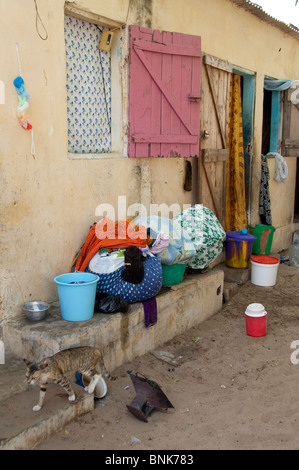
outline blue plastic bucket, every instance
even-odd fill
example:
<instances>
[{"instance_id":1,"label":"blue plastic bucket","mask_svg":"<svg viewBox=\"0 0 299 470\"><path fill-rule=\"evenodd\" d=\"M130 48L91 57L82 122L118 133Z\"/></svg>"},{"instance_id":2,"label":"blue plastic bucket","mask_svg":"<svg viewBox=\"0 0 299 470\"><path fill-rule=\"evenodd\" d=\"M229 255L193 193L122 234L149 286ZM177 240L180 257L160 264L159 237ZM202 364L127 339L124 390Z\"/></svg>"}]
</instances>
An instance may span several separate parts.
<instances>
[{"instance_id":1,"label":"blue plastic bucket","mask_svg":"<svg viewBox=\"0 0 299 470\"><path fill-rule=\"evenodd\" d=\"M63 274L54 278L54 281L57 285L58 295L60 304L62 319L69 321L80 321L89 320L94 315L94 309L97 283L99 279L97 275L85 272L74 272L72 273Z\"/></svg>"}]
</instances>

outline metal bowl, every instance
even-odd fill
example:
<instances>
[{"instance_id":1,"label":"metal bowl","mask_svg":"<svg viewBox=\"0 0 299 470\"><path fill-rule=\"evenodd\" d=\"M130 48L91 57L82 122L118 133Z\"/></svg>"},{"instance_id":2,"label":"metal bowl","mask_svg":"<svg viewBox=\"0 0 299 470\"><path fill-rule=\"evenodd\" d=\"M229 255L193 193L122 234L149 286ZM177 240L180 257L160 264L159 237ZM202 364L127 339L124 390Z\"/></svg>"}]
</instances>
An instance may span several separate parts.
<instances>
[{"instance_id":1,"label":"metal bowl","mask_svg":"<svg viewBox=\"0 0 299 470\"><path fill-rule=\"evenodd\" d=\"M49 309L49 305L45 302L39 301L32 301L34 302L29 302L23 305L23 311L26 315L29 320L34 321L38 321L43 320L46 316Z\"/></svg>"}]
</instances>

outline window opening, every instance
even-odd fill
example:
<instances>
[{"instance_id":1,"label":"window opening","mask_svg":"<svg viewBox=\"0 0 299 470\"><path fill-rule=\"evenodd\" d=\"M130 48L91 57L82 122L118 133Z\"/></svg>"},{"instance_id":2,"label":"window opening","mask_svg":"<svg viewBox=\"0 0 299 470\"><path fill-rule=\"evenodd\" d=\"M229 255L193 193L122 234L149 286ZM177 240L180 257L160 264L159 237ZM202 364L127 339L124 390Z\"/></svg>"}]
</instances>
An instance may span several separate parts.
<instances>
[{"instance_id":1,"label":"window opening","mask_svg":"<svg viewBox=\"0 0 299 470\"><path fill-rule=\"evenodd\" d=\"M265 77L264 82L263 126L263 134L262 138L263 142L262 148L262 152L265 156L269 152L278 152L280 147L281 115L282 106L281 101L281 91L289 89L292 84L291 80L284 79L280 80Z\"/></svg>"},{"instance_id":2,"label":"window opening","mask_svg":"<svg viewBox=\"0 0 299 470\"><path fill-rule=\"evenodd\" d=\"M264 89L263 111L263 118L262 139L262 154L265 155L269 152L270 148L270 140L271 118L271 104L272 92L268 90Z\"/></svg>"},{"instance_id":3,"label":"window opening","mask_svg":"<svg viewBox=\"0 0 299 470\"><path fill-rule=\"evenodd\" d=\"M105 28L71 16L65 15L65 22L64 26L65 36L66 64L67 111L68 129L68 152L73 153L89 154L106 153L111 152L111 64L110 51L99 50L102 33Z\"/></svg>"}]
</instances>

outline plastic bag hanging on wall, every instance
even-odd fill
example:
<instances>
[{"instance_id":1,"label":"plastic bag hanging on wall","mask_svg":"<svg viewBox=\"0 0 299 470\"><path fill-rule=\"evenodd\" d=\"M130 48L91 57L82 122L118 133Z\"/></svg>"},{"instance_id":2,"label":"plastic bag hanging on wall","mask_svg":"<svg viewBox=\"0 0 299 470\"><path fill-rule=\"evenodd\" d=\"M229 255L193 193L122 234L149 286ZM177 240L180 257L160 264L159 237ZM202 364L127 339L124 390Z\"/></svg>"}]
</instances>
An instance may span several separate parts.
<instances>
[{"instance_id":1,"label":"plastic bag hanging on wall","mask_svg":"<svg viewBox=\"0 0 299 470\"><path fill-rule=\"evenodd\" d=\"M27 110L29 106L29 95L25 87L25 83L22 77L21 67L18 48L18 46L16 43L16 49L19 68L19 76L14 79L13 83L15 87L18 96L17 117L20 124L25 130L31 130L32 140L31 149L31 153L34 157L35 151L33 139L33 129L31 124L27 116Z\"/></svg>"},{"instance_id":2,"label":"plastic bag hanging on wall","mask_svg":"<svg viewBox=\"0 0 299 470\"><path fill-rule=\"evenodd\" d=\"M28 109L29 105L29 95L25 87L23 77L19 76L15 78L13 82L17 92L18 96L17 116L20 124L24 129L28 130L32 129L32 125L31 125L27 116L26 111Z\"/></svg>"}]
</instances>

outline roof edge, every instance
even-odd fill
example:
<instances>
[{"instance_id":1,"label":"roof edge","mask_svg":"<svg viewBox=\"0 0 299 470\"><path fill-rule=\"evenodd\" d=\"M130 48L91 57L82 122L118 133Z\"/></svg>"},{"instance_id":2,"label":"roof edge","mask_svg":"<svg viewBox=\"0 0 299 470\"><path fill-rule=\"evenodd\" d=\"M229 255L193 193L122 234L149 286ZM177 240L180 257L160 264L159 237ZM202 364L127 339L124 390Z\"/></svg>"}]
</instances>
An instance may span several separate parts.
<instances>
[{"instance_id":1,"label":"roof edge","mask_svg":"<svg viewBox=\"0 0 299 470\"><path fill-rule=\"evenodd\" d=\"M299 28L291 24L287 25L287 24L273 17L269 14L265 12L261 6L249 0L230 0L230 2L236 5L254 15L263 21L278 28L285 33L290 35L299 40Z\"/></svg>"}]
</instances>

